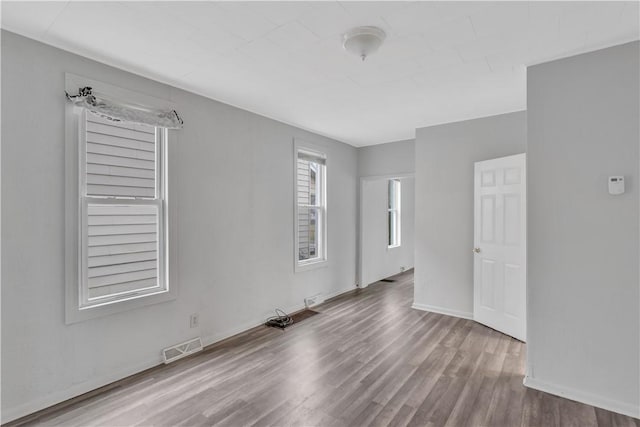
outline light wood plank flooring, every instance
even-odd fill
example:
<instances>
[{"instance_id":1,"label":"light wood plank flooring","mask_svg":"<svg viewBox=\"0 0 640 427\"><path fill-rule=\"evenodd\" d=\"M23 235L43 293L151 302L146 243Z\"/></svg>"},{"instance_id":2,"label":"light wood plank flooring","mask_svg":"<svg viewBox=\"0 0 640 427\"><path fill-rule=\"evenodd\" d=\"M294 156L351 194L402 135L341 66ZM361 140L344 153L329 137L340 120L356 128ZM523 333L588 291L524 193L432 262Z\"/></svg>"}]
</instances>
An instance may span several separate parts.
<instances>
[{"instance_id":1,"label":"light wood plank flooring","mask_svg":"<svg viewBox=\"0 0 640 427\"><path fill-rule=\"evenodd\" d=\"M413 273L409 272L395 277L395 283L377 283L364 290L341 296L319 307L321 313L283 331L260 327L216 345L205 352L175 364L150 370L63 406L58 406L22 420L21 424L59 426L127 426L134 425L191 426L210 425L233 426L405 426L640 426L637 420L525 388L522 384L526 348L522 343L471 321L410 309L413 293Z\"/></svg>"}]
</instances>

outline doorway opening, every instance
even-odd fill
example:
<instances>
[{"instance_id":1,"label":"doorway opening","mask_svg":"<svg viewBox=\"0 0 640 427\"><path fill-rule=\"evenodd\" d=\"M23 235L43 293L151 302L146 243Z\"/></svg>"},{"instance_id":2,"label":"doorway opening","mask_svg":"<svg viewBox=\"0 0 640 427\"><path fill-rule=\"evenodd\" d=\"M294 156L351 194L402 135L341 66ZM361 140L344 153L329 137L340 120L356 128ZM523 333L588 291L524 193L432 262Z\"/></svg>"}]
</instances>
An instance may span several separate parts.
<instances>
[{"instance_id":1,"label":"doorway opening","mask_svg":"<svg viewBox=\"0 0 640 427\"><path fill-rule=\"evenodd\" d=\"M364 288L381 280L392 284L393 276L412 269L414 265L414 209L415 187L413 174L401 174L397 175L375 176L360 178L360 218L359 241L358 286Z\"/></svg>"}]
</instances>

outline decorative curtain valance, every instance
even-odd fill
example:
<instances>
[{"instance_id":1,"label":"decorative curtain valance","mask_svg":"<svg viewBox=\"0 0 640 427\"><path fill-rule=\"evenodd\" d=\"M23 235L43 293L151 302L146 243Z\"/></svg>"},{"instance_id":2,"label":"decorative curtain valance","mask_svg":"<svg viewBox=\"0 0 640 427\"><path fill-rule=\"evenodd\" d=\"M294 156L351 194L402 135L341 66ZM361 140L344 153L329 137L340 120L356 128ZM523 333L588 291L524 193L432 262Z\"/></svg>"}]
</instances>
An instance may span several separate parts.
<instances>
[{"instance_id":1,"label":"decorative curtain valance","mask_svg":"<svg viewBox=\"0 0 640 427\"><path fill-rule=\"evenodd\" d=\"M77 106L85 108L94 113L106 119L118 122L125 122L143 124L171 129L181 129L184 123L175 110L167 110L153 109L135 105L126 104L111 100L93 93L91 87L84 87L79 89L78 95L70 95L65 91L67 99Z\"/></svg>"}]
</instances>

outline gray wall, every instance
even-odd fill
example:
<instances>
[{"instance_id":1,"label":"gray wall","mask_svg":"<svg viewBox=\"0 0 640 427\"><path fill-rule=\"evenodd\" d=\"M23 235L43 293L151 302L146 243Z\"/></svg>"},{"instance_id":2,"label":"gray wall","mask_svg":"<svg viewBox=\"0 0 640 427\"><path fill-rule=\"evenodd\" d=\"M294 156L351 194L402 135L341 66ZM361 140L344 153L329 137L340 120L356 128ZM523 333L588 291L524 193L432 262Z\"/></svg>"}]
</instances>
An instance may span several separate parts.
<instances>
[{"instance_id":1,"label":"gray wall","mask_svg":"<svg viewBox=\"0 0 640 427\"><path fill-rule=\"evenodd\" d=\"M526 112L518 112L502 115L418 129L416 134L415 157L416 170L415 261L415 272L414 307L468 317L473 315L473 232L474 162L526 152Z\"/></svg>"},{"instance_id":2,"label":"gray wall","mask_svg":"<svg viewBox=\"0 0 640 427\"><path fill-rule=\"evenodd\" d=\"M388 248L388 179L382 179L366 180L361 183L363 214L361 218L363 234L362 257L362 285L366 286L377 281L399 273L403 267L407 270L414 267L414 208L415 181L413 177L401 178L401 247Z\"/></svg>"},{"instance_id":3,"label":"gray wall","mask_svg":"<svg viewBox=\"0 0 640 427\"><path fill-rule=\"evenodd\" d=\"M161 362L160 349L200 334L207 344L257 324L279 307L285 309L301 308L304 297L320 292L330 295L354 288L356 259L357 152L355 148L41 44L13 34L2 32L2 326L2 421L37 410ZM64 119L64 72L69 72L160 98L172 99L186 126L177 133L169 170L178 174L177 202L179 293L177 300L70 325L64 324ZM329 237L329 267L293 274L293 137L300 137L326 148L331 163L328 175ZM200 313L200 328L189 330L189 314Z\"/></svg>"},{"instance_id":4,"label":"gray wall","mask_svg":"<svg viewBox=\"0 0 640 427\"><path fill-rule=\"evenodd\" d=\"M358 148L358 176L363 177L368 176L387 175L405 173L411 173L415 171L415 164L414 160L415 152L415 140L406 140Z\"/></svg>"},{"instance_id":5,"label":"gray wall","mask_svg":"<svg viewBox=\"0 0 640 427\"><path fill-rule=\"evenodd\" d=\"M639 416L640 358L638 169L639 165L639 43L635 42L528 68L528 244L528 384L593 404ZM608 195L606 178L611 175L625 175L626 193L620 196Z\"/></svg>"}]
</instances>

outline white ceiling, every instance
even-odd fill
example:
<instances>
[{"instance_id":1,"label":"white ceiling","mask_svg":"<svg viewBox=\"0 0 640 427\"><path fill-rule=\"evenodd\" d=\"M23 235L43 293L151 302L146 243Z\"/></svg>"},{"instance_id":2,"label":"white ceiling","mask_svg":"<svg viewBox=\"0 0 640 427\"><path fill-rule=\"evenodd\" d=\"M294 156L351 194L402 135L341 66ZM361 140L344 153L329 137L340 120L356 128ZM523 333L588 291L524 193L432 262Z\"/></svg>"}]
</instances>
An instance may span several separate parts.
<instances>
[{"instance_id":1,"label":"white ceiling","mask_svg":"<svg viewBox=\"0 0 640 427\"><path fill-rule=\"evenodd\" d=\"M417 127L521 110L526 108L526 65L528 65L639 39L639 2L629 2L181 2L2 2L2 27L34 39L327 136L358 146L412 138ZM358 25L376 25L386 30L388 38L378 53L363 62L341 50L341 33Z\"/></svg>"}]
</instances>

